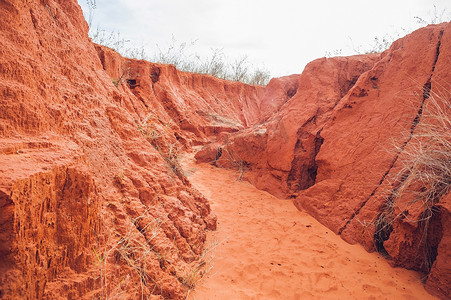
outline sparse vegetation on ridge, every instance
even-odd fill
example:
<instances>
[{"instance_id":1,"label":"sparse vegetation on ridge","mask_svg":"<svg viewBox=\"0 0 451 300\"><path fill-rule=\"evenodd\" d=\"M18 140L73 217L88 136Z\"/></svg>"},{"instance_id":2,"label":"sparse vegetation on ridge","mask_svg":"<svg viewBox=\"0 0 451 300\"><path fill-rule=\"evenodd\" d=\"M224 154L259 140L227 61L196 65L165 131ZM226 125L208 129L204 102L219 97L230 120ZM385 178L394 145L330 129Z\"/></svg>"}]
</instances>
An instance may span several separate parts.
<instances>
[{"instance_id":1,"label":"sparse vegetation on ridge","mask_svg":"<svg viewBox=\"0 0 451 300\"><path fill-rule=\"evenodd\" d=\"M89 27L91 27L93 18L94 16L95 9L97 8L96 0L86 0L87 8L88 6L88 10L87 17L85 14L85 20L86 18Z\"/></svg>"},{"instance_id":2,"label":"sparse vegetation on ridge","mask_svg":"<svg viewBox=\"0 0 451 300\"><path fill-rule=\"evenodd\" d=\"M196 73L207 74L223 79L235 81L239 81L250 84L260 85L264 85L268 83L270 78L270 72L263 68L259 67L254 67L249 61L246 55L239 57L232 61L226 56L221 48L211 49L211 56L202 57L193 52L189 48L195 45L195 41L188 44L187 42L180 43L173 37L167 49L163 50L158 46L158 53L152 60L163 63L175 65L179 70Z\"/></svg>"},{"instance_id":3,"label":"sparse vegetation on ridge","mask_svg":"<svg viewBox=\"0 0 451 300\"><path fill-rule=\"evenodd\" d=\"M225 56L223 48L212 48L210 56L200 56L195 52L191 51L190 47L194 46L197 41L178 43L176 39L172 37L171 42L164 50L157 44L158 52L149 57L146 52L143 46L138 47L134 46L130 46L130 40L122 37L119 31L111 31L98 27L92 31L92 23L95 10L97 7L96 0L86 0L87 5L89 12L84 16L90 28L89 34L93 42L113 49L122 55L129 58L147 60L158 63L168 64L172 64L181 71L204 74L208 74L218 78L234 81L238 81L253 85L266 85L272 76L268 70L260 66L255 66L249 62L248 55L243 55L233 60Z\"/></svg>"},{"instance_id":4,"label":"sparse vegetation on ridge","mask_svg":"<svg viewBox=\"0 0 451 300\"><path fill-rule=\"evenodd\" d=\"M363 54L380 53L386 50L391 46L393 42L415 30L413 29L400 28L399 30L393 33L389 34L388 33L382 36L375 36L372 41L370 45L354 45L352 38L348 36L353 55L354 54ZM451 18L450 12L446 9L439 10L436 5L433 5L433 9L427 13L430 15L426 17L415 16L414 18L417 24L421 26L425 26L431 24L438 24L444 22L448 22ZM325 53L325 57L339 56L343 55L343 49L334 49L336 50L326 51Z\"/></svg>"},{"instance_id":5,"label":"sparse vegetation on ridge","mask_svg":"<svg viewBox=\"0 0 451 300\"><path fill-rule=\"evenodd\" d=\"M238 81L249 84L256 85L266 85L269 81L271 76L269 71L261 67L256 67L250 63L248 56L244 55L234 60L232 60L226 56L221 48L212 49L209 56L202 57L190 49L195 45L195 41L189 43L185 42L178 43L174 36L167 48L162 48L157 45L157 53L149 57L146 52L143 46L139 47L130 46L130 41L121 36L120 32L114 31L110 31L97 27L95 31L89 31L93 42L113 49L122 55L130 58L148 60L153 62L174 65L178 70L195 73L208 74L218 78L234 81Z\"/></svg>"}]
</instances>

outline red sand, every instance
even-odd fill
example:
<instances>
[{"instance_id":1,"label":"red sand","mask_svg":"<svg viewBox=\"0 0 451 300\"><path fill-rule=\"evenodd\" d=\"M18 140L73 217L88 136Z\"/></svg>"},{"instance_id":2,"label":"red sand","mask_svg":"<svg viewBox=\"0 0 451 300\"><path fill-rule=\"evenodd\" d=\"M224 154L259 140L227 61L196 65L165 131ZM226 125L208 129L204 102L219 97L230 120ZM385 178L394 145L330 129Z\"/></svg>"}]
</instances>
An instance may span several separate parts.
<instances>
[{"instance_id":1,"label":"red sand","mask_svg":"<svg viewBox=\"0 0 451 300\"><path fill-rule=\"evenodd\" d=\"M237 180L239 174L230 170L216 168L208 164L194 164L191 156L183 159L185 171L194 186L202 192L211 202L212 207L218 218L217 231L209 235L209 244L219 243L213 251L214 258L210 265L211 269L190 294L189 299L436 299L425 291L418 273L399 268L392 268L384 258L376 253L368 253L359 245L350 245L304 212L298 211L291 201L278 199L268 193L257 189L247 182Z\"/></svg>"}]
</instances>

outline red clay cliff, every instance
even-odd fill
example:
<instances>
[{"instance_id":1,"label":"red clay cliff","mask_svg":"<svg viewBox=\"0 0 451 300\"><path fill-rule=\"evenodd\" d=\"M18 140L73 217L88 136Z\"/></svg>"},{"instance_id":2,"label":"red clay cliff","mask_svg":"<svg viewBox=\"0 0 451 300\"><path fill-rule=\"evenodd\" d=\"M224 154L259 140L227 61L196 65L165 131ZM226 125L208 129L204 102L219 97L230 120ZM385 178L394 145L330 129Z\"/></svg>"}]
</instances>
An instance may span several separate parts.
<instances>
[{"instance_id":1,"label":"red clay cliff","mask_svg":"<svg viewBox=\"0 0 451 300\"><path fill-rule=\"evenodd\" d=\"M77 1L37 1L3 1L0 5L0 33L2 42L0 61L0 208L0 296L5 299L20 297L36 299L111 297L124 293L132 299L142 295L158 298L184 299L187 292L192 286L192 271L197 269L207 230L214 230L217 222L205 198L193 188L181 171L177 161L178 151L189 151L193 145L205 142L214 133L224 131L233 132L257 121L257 97L263 88L177 71L174 67L127 59L106 48L94 45L88 37L88 28Z\"/></svg>"},{"instance_id":2,"label":"red clay cliff","mask_svg":"<svg viewBox=\"0 0 451 300\"><path fill-rule=\"evenodd\" d=\"M449 145L449 132L451 64L451 22L420 29L397 41L383 53L349 57L325 58L311 62L300 76L290 78L296 85L297 91L274 115L261 123L206 146L196 155L199 161L210 159L220 150L222 156L215 158L214 163L219 166L241 168L245 178L258 187L282 198L291 197L298 208L306 211L350 243L360 243L369 251L377 250L387 256L394 265L416 270L429 274L425 285L430 292L446 299L450 298L451 272L449 246L449 202L445 195L448 187L428 200L413 197L427 187L424 182L411 182L409 173L412 167L403 165L414 149L421 149L421 130L430 126L428 119L436 101L446 119L439 126L443 145ZM395 197L409 181L408 193ZM443 180L449 185L449 176L443 175Z\"/></svg>"}]
</instances>

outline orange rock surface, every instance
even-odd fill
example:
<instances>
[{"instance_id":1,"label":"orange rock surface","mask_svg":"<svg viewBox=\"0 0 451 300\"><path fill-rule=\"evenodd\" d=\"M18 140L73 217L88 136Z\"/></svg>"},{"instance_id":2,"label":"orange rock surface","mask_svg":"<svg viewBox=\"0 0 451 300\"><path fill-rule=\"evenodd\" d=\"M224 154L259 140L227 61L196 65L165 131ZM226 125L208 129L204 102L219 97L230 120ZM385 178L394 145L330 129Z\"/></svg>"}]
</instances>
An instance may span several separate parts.
<instances>
[{"instance_id":1,"label":"orange rock surface","mask_svg":"<svg viewBox=\"0 0 451 300\"><path fill-rule=\"evenodd\" d=\"M390 212L391 216L405 215L407 222L397 217L387 223L384 219L387 208L387 193L396 187L391 183L402 168L401 163L414 142L410 140L423 114L428 115L427 102L434 96L445 104L444 114L450 114L449 101L451 24L444 23L423 28L397 41L385 53L342 58L319 59L310 63L298 78L297 91L290 99L281 105L279 111L262 123L230 136L223 142L206 146L196 156L199 161L209 161L219 149L223 156L215 158L215 165L241 168L248 180L260 189L266 190L279 197L291 197L301 210L305 210L350 243L361 243L370 251L378 250L390 257L393 264L432 274L426 286L437 286L436 281L450 287L451 276L443 261L449 258L449 252L442 250L447 248L449 226L446 217L450 210L446 201L438 199L408 212L399 208L413 200L401 198L390 204L396 209ZM425 241L422 226L425 211L441 210L427 219L428 236ZM450 296L450 289L442 287L438 294L446 298ZM446 257L435 262L440 253ZM435 267L440 269L438 276Z\"/></svg>"},{"instance_id":2,"label":"orange rock surface","mask_svg":"<svg viewBox=\"0 0 451 300\"><path fill-rule=\"evenodd\" d=\"M450 83L451 23L426 26L397 41L384 53L341 58L324 58L311 62L298 78L296 94L280 106L279 111L260 124L230 135L224 140L205 146L195 157L200 162L214 161L214 165L239 168L244 173L244 177L256 186L282 198L291 197L298 208L306 211L350 243L361 243L369 251L377 250L386 255L394 265L431 274L426 284L430 292L449 299L451 278L448 253L449 227L449 203L440 195L428 202L423 199L414 208L410 203L417 201L408 194L390 201L390 193L396 193L405 178L399 178L403 162L421 140L416 142L411 137L428 121L424 116L430 114L428 104L433 99L442 103L443 113L449 119ZM450 127L449 120L441 134L449 137ZM422 190L421 183L409 188L415 193Z\"/></svg>"},{"instance_id":3,"label":"orange rock surface","mask_svg":"<svg viewBox=\"0 0 451 300\"><path fill-rule=\"evenodd\" d=\"M280 107L279 111L264 122L230 137L225 146L225 154L219 159L218 164L224 166L243 162L251 166L251 171L247 173L247 178L257 187L268 191L279 197L285 197L289 192L293 193L306 188L314 183L317 167L314 160L322 142L320 132L335 106L361 74L372 67L378 55L318 59L307 65L303 73L299 76L292 76L277 80L285 82L284 89L271 83L266 87L265 95L270 95L275 99L286 99L284 104L272 106L275 108ZM270 102L265 99L263 107L268 107Z\"/></svg>"},{"instance_id":4,"label":"orange rock surface","mask_svg":"<svg viewBox=\"0 0 451 300\"><path fill-rule=\"evenodd\" d=\"M103 67L114 82L119 85L127 85L131 91L147 110L155 113L151 117L163 123L170 122L171 126L178 129L177 138L187 143L201 144L206 142L208 137L223 132L234 132L257 123L260 118L259 102L264 89L260 86L253 86L218 79L209 75L180 72L173 66L153 63L123 58L117 53L108 48L96 45Z\"/></svg>"},{"instance_id":5,"label":"orange rock surface","mask_svg":"<svg viewBox=\"0 0 451 300\"><path fill-rule=\"evenodd\" d=\"M177 159L179 151L189 151L193 144L205 142L212 134L223 131L235 131L258 121L257 99L263 88L177 71L174 67L127 59L108 49L93 44L88 37L88 28L77 1L8 1L0 2L0 37L2 41L0 60L0 253L0 297L5 298L24 298L37 299L115 297L123 294L130 298L153 295L174 299L183 298L191 287L190 276L202 252L207 230L215 228L216 222L207 200L193 187L180 171Z\"/></svg>"}]
</instances>

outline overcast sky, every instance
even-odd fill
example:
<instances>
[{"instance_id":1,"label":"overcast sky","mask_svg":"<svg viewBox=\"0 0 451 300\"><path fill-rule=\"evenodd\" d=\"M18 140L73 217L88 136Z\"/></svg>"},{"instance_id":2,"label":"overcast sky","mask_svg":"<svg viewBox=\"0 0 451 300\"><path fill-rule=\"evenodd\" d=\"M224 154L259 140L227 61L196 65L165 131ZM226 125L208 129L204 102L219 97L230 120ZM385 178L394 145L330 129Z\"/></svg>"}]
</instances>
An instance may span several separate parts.
<instances>
[{"instance_id":1,"label":"overcast sky","mask_svg":"<svg viewBox=\"0 0 451 300\"><path fill-rule=\"evenodd\" d=\"M178 42L196 41L193 50L203 55L209 54L211 48L223 48L226 55L232 59L246 54L253 63L265 66L273 76L279 76L300 73L308 62L340 49L342 55L353 55L355 49L371 47L374 37L392 36L398 34L403 35L404 30L410 31L421 26L415 19L415 15L429 21L434 15L434 3L439 15L445 10L444 20L450 20L451 0L356 0L326 1L316 0L306 1L284 0L158 0L96 0L98 8L94 11L92 29L99 27L120 32L122 36L138 45L143 45L149 55L156 51L156 43L163 49L169 45L173 35ZM86 0L78 0L87 17Z\"/></svg>"}]
</instances>

